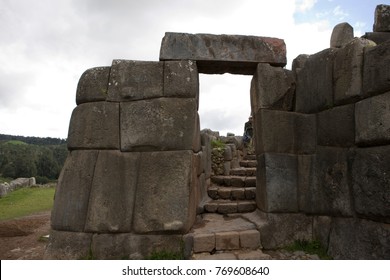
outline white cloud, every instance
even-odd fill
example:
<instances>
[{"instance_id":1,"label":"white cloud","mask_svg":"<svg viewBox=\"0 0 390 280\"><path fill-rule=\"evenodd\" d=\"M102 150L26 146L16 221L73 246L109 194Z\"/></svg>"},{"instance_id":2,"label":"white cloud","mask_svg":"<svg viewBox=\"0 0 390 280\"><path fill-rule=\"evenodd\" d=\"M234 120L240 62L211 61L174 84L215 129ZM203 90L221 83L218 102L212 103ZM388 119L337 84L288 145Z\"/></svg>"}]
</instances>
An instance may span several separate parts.
<instances>
[{"instance_id":1,"label":"white cloud","mask_svg":"<svg viewBox=\"0 0 390 280\"><path fill-rule=\"evenodd\" d=\"M312 9L317 2L317 0L296 0L296 11L299 12L303 13L308 11Z\"/></svg>"},{"instance_id":2,"label":"white cloud","mask_svg":"<svg viewBox=\"0 0 390 280\"><path fill-rule=\"evenodd\" d=\"M339 20L343 20L349 16L349 14L343 10L342 10L341 6L337 5L339 6L336 6L333 10L333 15Z\"/></svg>"}]
</instances>

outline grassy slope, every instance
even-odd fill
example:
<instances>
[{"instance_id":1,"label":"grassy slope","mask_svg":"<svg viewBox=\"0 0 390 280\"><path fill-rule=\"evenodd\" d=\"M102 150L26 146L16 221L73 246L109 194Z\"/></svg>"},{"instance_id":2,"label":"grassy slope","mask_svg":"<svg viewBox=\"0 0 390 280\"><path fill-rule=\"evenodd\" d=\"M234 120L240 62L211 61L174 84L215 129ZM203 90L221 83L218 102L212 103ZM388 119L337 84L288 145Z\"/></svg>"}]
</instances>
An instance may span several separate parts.
<instances>
[{"instance_id":1,"label":"grassy slope","mask_svg":"<svg viewBox=\"0 0 390 280\"><path fill-rule=\"evenodd\" d=\"M31 214L49 210L53 207L53 203L55 188L23 188L18 190L17 190L0 199L0 220L4 220L11 219L24 216Z\"/></svg>"}]
</instances>

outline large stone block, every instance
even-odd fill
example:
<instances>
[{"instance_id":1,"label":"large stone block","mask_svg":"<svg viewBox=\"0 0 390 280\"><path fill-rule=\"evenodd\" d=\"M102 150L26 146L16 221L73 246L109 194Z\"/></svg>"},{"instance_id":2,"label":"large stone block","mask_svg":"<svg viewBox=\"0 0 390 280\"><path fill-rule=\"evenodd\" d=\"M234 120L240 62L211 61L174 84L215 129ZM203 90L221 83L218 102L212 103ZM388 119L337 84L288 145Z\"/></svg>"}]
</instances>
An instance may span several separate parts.
<instances>
[{"instance_id":1,"label":"large stone block","mask_svg":"<svg viewBox=\"0 0 390 280\"><path fill-rule=\"evenodd\" d=\"M315 155L297 155L298 171L298 191L297 195L299 211L306 213L310 213L311 211L312 202L311 198L312 196L311 191L312 177L314 173L315 159Z\"/></svg>"},{"instance_id":2,"label":"large stone block","mask_svg":"<svg viewBox=\"0 0 390 280\"><path fill-rule=\"evenodd\" d=\"M259 209L265 212L298 212L297 187L298 180L297 175L297 159L295 155L266 153L259 156L258 160L257 175L257 186L256 201Z\"/></svg>"},{"instance_id":3,"label":"large stone block","mask_svg":"<svg viewBox=\"0 0 390 280\"><path fill-rule=\"evenodd\" d=\"M375 19L373 29L374 32L390 32L390 5L383 5L383 4L377 6L375 12Z\"/></svg>"},{"instance_id":4,"label":"large stone block","mask_svg":"<svg viewBox=\"0 0 390 280\"><path fill-rule=\"evenodd\" d=\"M87 214L89 197L92 184L92 179L94 175L94 171L99 151L87 150L89 151L72 151L68 156L60 175L56 191L53 209L51 215L51 223L52 229L70 231L84 231L84 228Z\"/></svg>"},{"instance_id":5,"label":"large stone block","mask_svg":"<svg viewBox=\"0 0 390 280\"><path fill-rule=\"evenodd\" d=\"M384 93L390 90L390 40L375 47L366 48L364 56L363 83L363 90L365 95L370 96L379 94Z\"/></svg>"},{"instance_id":6,"label":"large stone block","mask_svg":"<svg viewBox=\"0 0 390 280\"><path fill-rule=\"evenodd\" d=\"M88 213L86 221L85 231L90 232L130 232L132 223L135 195L137 183L138 166L140 153L122 153L119 151L100 151L95 168L88 206Z\"/></svg>"},{"instance_id":7,"label":"large stone block","mask_svg":"<svg viewBox=\"0 0 390 280\"><path fill-rule=\"evenodd\" d=\"M330 47L333 48L341 48L345 46L354 39L354 34L353 27L349 24L345 22L337 25L333 29L330 41Z\"/></svg>"},{"instance_id":8,"label":"large stone block","mask_svg":"<svg viewBox=\"0 0 390 280\"><path fill-rule=\"evenodd\" d=\"M390 156L390 146L381 146L372 148L356 149L356 153L353 160L352 169L352 181L355 210L358 214L368 218L380 220L390 223Z\"/></svg>"},{"instance_id":9,"label":"large stone block","mask_svg":"<svg viewBox=\"0 0 390 280\"><path fill-rule=\"evenodd\" d=\"M334 89L334 102L336 105L343 104L357 100L362 97L363 93L362 82L364 48L374 43L372 41L360 38L356 38L336 53L334 61L333 73Z\"/></svg>"},{"instance_id":10,"label":"large stone block","mask_svg":"<svg viewBox=\"0 0 390 280\"><path fill-rule=\"evenodd\" d=\"M286 153L309 154L314 153L316 148L316 116L314 115L291 112L262 109L254 115L255 125L256 154L261 154L265 152Z\"/></svg>"},{"instance_id":11,"label":"large stone block","mask_svg":"<svg viewBox=\"0 0 390 280\"><path fill-rule=\"evenodd\" d=\"M355 104L355 113L356 131L355 140L358 145L381 145L390 143L390 91L388 93L366 99Z\"/></svg>"},{"instance_id":12,"label":"large stone block","mask_svg":"<svg viewBox=\"0 0 390 280\"><path fill-rule=\"evenodd\" d=\"M348 105L340 106L318 113L317 118L317 141L318 145L325 146L349 147L354 145L355 141L355 104L350 104Z\"/></svg>"},{"instance_id":13,"label":"large stone block","mask_svg":"<svg viewBox=\"0 0 390 280\"><path fill-rule=\"evenodd\" d=\"M323 247L327 250L329 245L329 239L331 230L332 222L332 217L328 216L314 216L313 219L313 239L319 241Z\"/></svg>"},{"instance_id":14,"label":"large stone block","mask_svg":"<svg viewBox=\"0 0 390 280\"><path fill-rule=\"evenodd\" d=\"M260 108L273 109L287 111L292 110L295 90L295 84L292 72L280 67L273 67L268 64L258 64L256 71L252 79L250 92L251 94L251 100L252 112L257 112Z\"/></svg>"},{"instance_id":15,"label":"large stone block","mask_svg":"<svg viewBox=\"0 0 390 280\"><path fill-rule=\"evenodd\" d=\"M108 85L108 81L110 72L110 67L96 67L87 70L83 73L79 80L76 93L76 102L78 105L82 103L88 102L105 101L107 96Z\"/></svg>"},{"instance_id":16,"label":"large stone block","mask_svg":"<svg viewBox=\"0 0 390 280\"><path fill-rule=\"evenodd\" d=\"M351 192L348 179L349 167L349 163L348 150L343 148L324 147L318 146L314 166L314 174L311 175L310 191L311 201L309 210L311 214L327 215L334 216L353 216L351 197Z\"/></svg>"},{"instance_id":17,"label":"large stone block","mask_svg":"<svg viewBox=\"0 0 390 280\"><path fill-rule=\"evenodd\" d=\"M122 234L95 234L92 239L91 250L94 257L98 259L102 259L106 260L111 259L119 259L142 260L150 257L152 253L164 252L170 252L180 254L182 250L181 246L182 242L182 235L137 235L126 233Z\"/></svg>"},{"instance_id":18,"label":"large stone block","mask_svg":"<svg viewBox=\"0 0 390 280\"><path fill-rule=\"evenodd\" d=\"M175 151L173 152L160 152L142 153L139 169L138 178L138 182L134 213L134 230L139 233L162 232L187 232L195 220L196 208L196 194L192 180L194 169L192 165L193 161L193 151Z\"/></svg>"},{"instance_id":19,"label":"large stone block","mask_svg":"<svg viewBox=\"0 0 390 280\"><path fill-rule=\"evenodd\" d=\"M309 56L301 70L297 72L296 91L296 111L298 112L309 113L318 112L333 106L333 63L334 57L337 52L337 49L331 48Z\"/></svg>"},{"instance_id":20,"label":"large stone block","mask_svg":"<svg viewBox=\"0 0 390 280\"><path fill-rule=\"evenodd\" d=\"M389 40L390 40L390 32L366 32L364 36L361 36L364 38L374 42L378 45L383 43Z\"/></svg>"},{"instance_id":21,"label":"large stone block","mask_svg":"<svg viewBox=\"0 0 390 280\"><path fill-rule=\"evenodd\" d=\"M200 146L199 125L195 99L173 98L159 98L161 99L146 100L122 103L120 112L121 132L121 151L153 151L176 150L199 150Z\"/></svg>"},{"instance_id":22,"label":"large stone block","mask_svg":"<svg viewBox=\"0 0 390 280\"><path fill-rule=\"evenodd\" d=\"M221 73L244 74L252 75L254 72L258 63L267 63L278 66L286 66L286 47L284 41L280 39L274 38L250 36L229 35L196 34L176 33L167 32L162 40L160 52L160 60L196 60L200 73L217 74Z\"/></svg>"},{"instance_id":23,"label":"large stone block","mask_svg":"<svg viewBox=\"0 0 390 280\"><path fill-rule=\"evenodd\" d=\"M332 227L329 240L329 246L328 253L335 259L353 259L355 260L360 259L365 260L370 259L377 260L379 259L390 260L390 224L378 223L363 219L341 218L333 218Z\"/></svg>"},{"instance_id":24,"label":"large stone block","mask_svg":"<svg viewBox=\"0 0 390 280\"><path fill-rule=\"evenodd\" d=\"M74 260L87 259L90 255L90 251L92 240L92 233L77 232L61 231L51 230L50 232L49 243L47 244L44 256L44 259L49 260Z\"/></svg>"},{"instance_id":25,"label":"large stone block","mask_svg":"<svg viewBox=\"0 0 390 280\"><path fill-rule=\"evenodd\" d=\"M164 62L135 61L131 60L114 60L111 67L111 71L109 80L108 95L107 100L112 101L130 101L154 98L158 98L163 96L163 76Z\"/></svg>"},{"instance_id":26,"label":"large stone block","mask_svg":"<svg viewBox=\"0 0 390 280\"><path fill-rule=\"evenodd\" d=\"M199 99L199 77L196 62L189 60L185 60L181 61L168 61L164 62L164 97L177 97L192 98Z\"/></svg>"},{"instance_id":27,"label":"large stone block","mask_svg":"<svg viewBox=\"0 0 390 280\"><path fill-rule=\"evenodd\" d=\"M312 241L312 231L313 217L298 213L287 213L283 214L279 213L278 214L257 212L256 214L260 215L261 220L266 222L259 225L259 229L260 233L261 243L264 249L270 249L270 250L284 247L290 245L297 240L303 240Z\"/></svg>"},{"instance_id":28,"label":"large stone block","mask_svg":"<svg viewBox=\"0 0 390 280\"><path fill-rule=\"evenodd\" d=\"M119 103L103 102L94 102L92 103L85 103L77 106L74 110L70 121L68 137L68 149L72 150L75 149L119 149Z\"/></svg>"}]
</instances>

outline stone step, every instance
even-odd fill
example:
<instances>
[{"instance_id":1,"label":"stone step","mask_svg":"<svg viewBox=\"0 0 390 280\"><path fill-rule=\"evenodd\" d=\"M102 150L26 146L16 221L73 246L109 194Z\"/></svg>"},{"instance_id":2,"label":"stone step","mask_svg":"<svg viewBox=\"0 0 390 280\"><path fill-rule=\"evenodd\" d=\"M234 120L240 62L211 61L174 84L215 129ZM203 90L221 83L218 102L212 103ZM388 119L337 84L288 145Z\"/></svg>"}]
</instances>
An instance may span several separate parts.
<instances>
[{"instance_id":1,"label":"stone step","mask_svg":"<svg viewBox=\"0 0 390 280\"><path fill-rule=\"evenodd\" d=\"M240 167L242 168L238 168L232 169L230 171L230 175L235 176L256 176L256 168L246 168Z\"/></svg>"},{"instance_id":2,"label":"stone step","mask_svg":"<svg viewBox=\"0 0 390 280\"><path fill-rule=\"evenodd\" d=\"M246 213L255 211L257 207L255 201L253 200L235 200L237 201L219 199L217 200L211 200L207 202L204 204L204 208L205 212L212 213L226 214L239 213Z\"/></svg>"},{"instance_id":3,"label":"stone step","mask_svg":"<svg viewBox=\"0 0 390 280\"><path fill-rule=\"evenodd\" d=\"M214 200L222 199L239 200L254 200L256 196L256 187L246 187L248 188L242 187L244 188L231 187L217 186L213 185L208 188L208 196Z\"/></svg>"},{"instance_id":4,"label":"stone step","mask_svg":"<svg viewBox=\"0 0 390 280\"><path fill-rule=\"evenodd\" d=\"M257 161L255 160L243 160L239 162L239 164L241 167L256 168L257 166Z\"/></svg>"},{"instance_id":5,"label":"stone step","mask_svg":"<svg viewBox=\"0 0 390 280\"><path fill-rule=\"evenodd\" d=\"M256 176L231 176L220 175L216 176L211 176L211 183L223 186L240 187L256 187Z\"/></svg>"},{"instance_id":6,"label":"stone step","mask_svg":"<svg viewBox=\"0 0 390 280\"><path fill-rule=\"evenodd\" d=\"M222 251L218 251L211 253L204 252L202 253L194 253L191 258L193 260L272 260L273 258L259 249L255 250L251 250L241 249L243 250Z\"/></svg>"},{"instance_id":7,"label":"stone step","mask_svg":"<svg viewBox=\"0 0 390 280\"><path fill-rule=\"evenodd\" d=\"M257 160L256 157L256 155L246 155L245 157L244 155L244 160Z\"/></svg>"}]
</instances>

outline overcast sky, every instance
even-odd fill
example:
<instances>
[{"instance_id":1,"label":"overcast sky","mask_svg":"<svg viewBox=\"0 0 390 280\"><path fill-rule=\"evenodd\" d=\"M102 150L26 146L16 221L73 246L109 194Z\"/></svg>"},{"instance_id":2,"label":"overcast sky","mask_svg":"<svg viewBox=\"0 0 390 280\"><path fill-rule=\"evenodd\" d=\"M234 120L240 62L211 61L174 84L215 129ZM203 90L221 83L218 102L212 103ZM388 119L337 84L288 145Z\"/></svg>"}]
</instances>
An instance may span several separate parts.
<instances>
[{"instance_id":1,"label":"overcast sky","mask_svg":"<svg viewBox=\"0 0 390 280\"><path fill-rule=\"evenodd\" d=\"M353 25L356 37L372 30L375 7L380 3L373 0L181 0L12 0L0 0L0 133L17 135L67 138L69 120L75 105L75 96L78 79L86 69L99 66L110 66L113 59L158 61L161 40L166 32L233 34L277 37L285 40L287 47L288 68L299 54L312 54L329 47L330 34L337 23L347 22ZM231 132L241 136L244 124L250 114L249 91L251 76L226 75L200 75L200 109L201 127L220 131L222 135Z\"/></svg>"}]
</instances>

